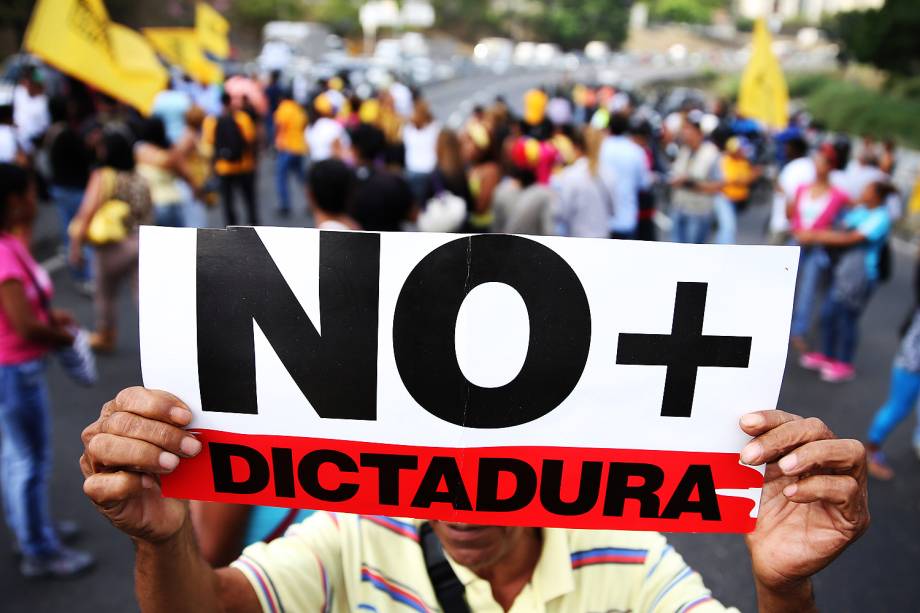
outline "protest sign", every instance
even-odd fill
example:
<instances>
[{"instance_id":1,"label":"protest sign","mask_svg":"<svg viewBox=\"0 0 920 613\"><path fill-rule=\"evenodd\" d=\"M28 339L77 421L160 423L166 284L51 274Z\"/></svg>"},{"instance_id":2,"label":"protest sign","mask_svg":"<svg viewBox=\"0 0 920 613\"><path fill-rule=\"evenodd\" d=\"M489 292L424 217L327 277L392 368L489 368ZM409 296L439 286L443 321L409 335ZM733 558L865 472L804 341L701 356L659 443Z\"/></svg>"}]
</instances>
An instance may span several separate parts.
<instances>
[{"instance_id":1,"label":"protest sign","mask_svg":"<svg viewBox=\"0 0 920 613\"><path fill-rule=\"evenodd\" d=\"M364 233L281 228L203 230L144 227L141 234L141 347L144 385L173 392L190 406L204 451L162 480L165 496L494 524L649 530L744 532L754 527L763 474L739 463L738 453L748 439L737 427L741 414L776 406L785 362L798 256L797 249L748 246L700 246L589 239L487 235Z\"/></svg>"}]
</instances>

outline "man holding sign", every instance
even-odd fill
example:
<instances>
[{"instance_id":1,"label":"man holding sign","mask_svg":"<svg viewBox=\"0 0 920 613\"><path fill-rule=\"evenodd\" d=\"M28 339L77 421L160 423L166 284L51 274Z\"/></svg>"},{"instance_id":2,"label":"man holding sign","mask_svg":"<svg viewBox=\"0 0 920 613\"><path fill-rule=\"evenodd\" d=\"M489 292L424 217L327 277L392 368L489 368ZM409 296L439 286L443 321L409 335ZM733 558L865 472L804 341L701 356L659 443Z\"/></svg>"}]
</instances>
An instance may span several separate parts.
<instances>
[{"instance_id":1,"label":"man holding sign","mask_svg":"<svg viewBox=\"0 0 920 613\"><path fill-rule=\"evenodd\" d=\"M866 529L865 451L856 441L838 441L822 422L771 410L742 416L738 406L773 406L781 382L796 261L786 249L699 247L507 236L403 235L238 228L225 231L146 229L142 240L141 339L146 389L124 390L84 433L84 490L106 515L137 542L137 591L143 610L330 610L505 611L722 610L690 568L653 530L750 532L748 538L762 611L813 609L809 579ZM276 541L252 546L229 569L211 570L198 554L185 503L178 498L323 509ZM642 270L615 272L602 262L643 261Z\"/></svg>"}]
</instances>

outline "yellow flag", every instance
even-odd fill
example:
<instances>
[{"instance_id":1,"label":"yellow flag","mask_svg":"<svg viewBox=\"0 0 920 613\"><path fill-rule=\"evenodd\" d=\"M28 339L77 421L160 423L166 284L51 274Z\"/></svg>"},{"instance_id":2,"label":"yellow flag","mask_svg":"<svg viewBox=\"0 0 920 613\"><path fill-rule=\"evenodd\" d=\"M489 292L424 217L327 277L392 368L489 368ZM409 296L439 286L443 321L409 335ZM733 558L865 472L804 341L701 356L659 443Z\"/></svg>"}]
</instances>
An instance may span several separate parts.
<instances>
[{"instance_id":1,"label":"yellow flag","mask_svg":"<svg viewBox=\"0 0 920 613\"><path fill-rule=\"evenodd\" d=\"M772 41L763 18L755 21L752 43L752 55L742 75L738 101L738 112L745 117L760 121L772 128L785 128L788 123L788 115L789 97L787 84L780 64L771 47Z\"/></svg>"},{"instance_id":2,"label":"yellow flag","mask_svg":"<svg viewBox=\"0 0 920 613\"><path fill-rule=\"evenodd\" d=\"M111 22L102 0L37 0L26 32L24 45L26 49L60 71L72 76L103 92L136 108L144 114L150 114L155 96L167 86L168 74L143 36L127 27Z\"/></svg>"},{"instance_id":3,"label":"yellow flag","mask_svg":"<svg viewBox=\"0 0 920 613\"><path fill-rule=\"evenodd\" d=\"M230 49L229 38L230 23L217 10L207 3L199 2L196 6L195 29L198 36L199 42L204 50L221 59L228 57Z\"/></svg>"},{"instance_id":4,"label":"yellow flag","mask_svg":"<svg viewBox=\"0 0 920 613\"><path fill-rule=\"evenodd\" d=\"M210 84L219 83L223 81L223 72L220 66L209 60L205 55L201 47L196 31L191 28L146 28L142 31L154 48L166 61L178 67L198 82Z\"/></svg>"}]
</instances>

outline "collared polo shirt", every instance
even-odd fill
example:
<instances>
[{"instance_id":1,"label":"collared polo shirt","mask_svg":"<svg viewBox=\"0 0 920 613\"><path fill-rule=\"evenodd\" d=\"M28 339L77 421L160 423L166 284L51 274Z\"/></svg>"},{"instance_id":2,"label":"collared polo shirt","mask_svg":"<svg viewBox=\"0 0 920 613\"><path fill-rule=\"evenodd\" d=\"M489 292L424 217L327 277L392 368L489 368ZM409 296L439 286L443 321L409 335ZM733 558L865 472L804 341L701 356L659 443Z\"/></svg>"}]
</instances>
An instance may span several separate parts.
<instances>
[{"instance_id":1,"label":"collared polo shirt","mask_svg":"<svg viewBox=\"0 0 920 613\"><path fill-rule=\"evenodd\" d=\"M250 545L232 566L242 572L250 582L265 612L300 612L437 613L441 611L427 573L419 541L419 520L319 512L289 529L285 536L272 542ZM700 578L658 533L553 529L542 529L542 552L531 579L518 596L508 613L602 613L627 612L708 613L727 610L712 597ZM489 583L447 557L464 587L467 603L475 613L501 613L503 608L494 600Z\"/></svg>"}]
</instances>

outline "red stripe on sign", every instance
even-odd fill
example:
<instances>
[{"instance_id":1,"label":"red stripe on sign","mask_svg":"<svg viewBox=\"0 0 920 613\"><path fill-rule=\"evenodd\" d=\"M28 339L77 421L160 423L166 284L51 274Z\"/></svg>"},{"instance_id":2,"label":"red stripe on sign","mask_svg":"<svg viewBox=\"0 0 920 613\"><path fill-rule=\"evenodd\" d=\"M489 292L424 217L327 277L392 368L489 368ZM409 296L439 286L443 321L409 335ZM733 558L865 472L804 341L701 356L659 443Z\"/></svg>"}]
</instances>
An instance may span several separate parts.
<instances>
[{"instance_id":1,"label":"red stripe on sign","mask_svg":"<svg viewBox=\"0 0 920 613\"><path fill-rule=\"evenodd\" d=\"M709 532L750 532L754 527L752 499L717 495L715 489L743 490L762 487L761 473L739 463L737 453L693 452L547 447L438 448L284 436L250 435L204 430L197 433L204 446L199 457L182 461L174 473L161 478L165 496L223 502L302 508L380 516L398 516L484 524L606 529Z\"/></svg>"}]
</instances>

